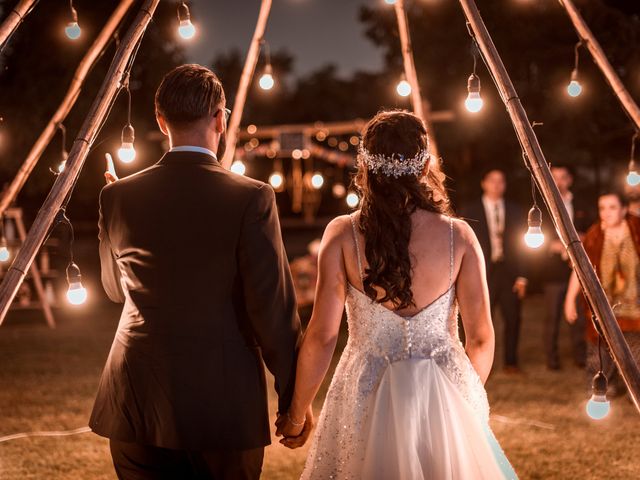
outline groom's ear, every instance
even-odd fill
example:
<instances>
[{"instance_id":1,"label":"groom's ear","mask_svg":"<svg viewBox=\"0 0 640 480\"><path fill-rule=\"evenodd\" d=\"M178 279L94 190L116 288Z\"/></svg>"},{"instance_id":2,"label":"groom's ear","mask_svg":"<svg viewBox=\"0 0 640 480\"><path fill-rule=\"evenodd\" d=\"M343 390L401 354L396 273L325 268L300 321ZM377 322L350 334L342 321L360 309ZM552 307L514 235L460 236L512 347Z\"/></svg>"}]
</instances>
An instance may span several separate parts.
<instances>
[{"instance_id":1,"label":"groom's ear","mask_svg":"<svg viewBox=\"0 0 640 480\"><path fill-rule=\"evenodd\" d=\"M165 136L168 136L168 130L167 123L165 119L161 114L157 113L156 114L156 120L161 131Z\"/></svg>"}]
</instances>

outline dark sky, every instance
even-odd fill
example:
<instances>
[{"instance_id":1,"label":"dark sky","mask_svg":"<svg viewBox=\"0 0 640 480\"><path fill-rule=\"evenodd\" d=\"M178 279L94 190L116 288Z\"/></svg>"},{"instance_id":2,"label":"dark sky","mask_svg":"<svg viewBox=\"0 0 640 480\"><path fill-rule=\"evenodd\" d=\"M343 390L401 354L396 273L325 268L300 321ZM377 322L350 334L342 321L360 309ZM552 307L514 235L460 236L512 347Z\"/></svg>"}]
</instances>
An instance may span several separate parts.
<instances>
[{"instance_id":1,"label":"dark sky","mask_svg":"<svg viewBox=\"0 0 640 480\"><path fill-rule=\"evenodd\" d=\"M382 64L382 55L364 35L363 26L358 20L359 7L364 4L373 5L384 0L274 0L265 36L273 51L285 47L295 57L294 69L296 75L302 75L328 63L333 63L338 66L340 74L346 76L356 70L378 71ZM227 51L232 48L239 48L244 58L256 24L260 4L260 0L190 0L193 24L198 28L198 33L186 51L190 61L209 65L216 54Z\"/></svg>"}]
</instances>

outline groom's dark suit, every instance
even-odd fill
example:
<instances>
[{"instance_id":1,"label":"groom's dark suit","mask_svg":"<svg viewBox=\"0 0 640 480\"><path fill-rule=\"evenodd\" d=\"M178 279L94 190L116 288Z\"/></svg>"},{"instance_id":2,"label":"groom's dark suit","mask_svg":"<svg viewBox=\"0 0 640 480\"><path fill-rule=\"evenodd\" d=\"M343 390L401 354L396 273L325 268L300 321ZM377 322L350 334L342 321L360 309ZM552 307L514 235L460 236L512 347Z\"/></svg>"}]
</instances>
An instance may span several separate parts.
<instances>
[{"instance_id":1,"label":"groom's dark suit","mask_svg":"<svg viewBox=\"0 0 640 480\"><path fill-rule=\"evenodd\" d=\"M273 190L266 184L226 171L211 155L195 152L169 152L153 167L104 187L100 199L100 251L103 285L111 300L125 304L99 387L90 422L93 431L112 440L193 452L256 449L271 443L265 379L262 360L274 375L280 411L287 411L293 388L297 350L300 337L294 291L282 240Z\"/></svg>"}]
</instances>

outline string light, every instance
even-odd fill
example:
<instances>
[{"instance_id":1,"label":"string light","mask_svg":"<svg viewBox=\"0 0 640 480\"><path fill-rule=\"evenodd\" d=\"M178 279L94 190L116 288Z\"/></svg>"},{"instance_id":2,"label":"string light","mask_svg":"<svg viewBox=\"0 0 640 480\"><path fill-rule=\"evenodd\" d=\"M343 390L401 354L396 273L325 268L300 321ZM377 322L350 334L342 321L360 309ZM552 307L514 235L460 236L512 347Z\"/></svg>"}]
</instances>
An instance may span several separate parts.
<instances>
[{"instance_id":1,"label":"string light","mask_svg":"<svg viewBox=\"0 0 640 480\"><path fill-rule=\"evenodd\" d=\"M574 68L571 73L570 83L568 84L567 89L568 94L572 97L578 97L582 92L582 87L578 80L579 51L580 46L583 44L580 40L574 47Z\"/></svg>"},{"instance_id":2,"label":"string light","mask_svg":"<svg viewBox=\"0 0 640 480\"><path fill-rule=\"evenodd\" d=\"M600 364L599 370L592 379L592 395L586 406L586 411L589 417L595 420L600 420L604 418L609 414L610 408L610 403L606 396L608 385L608 381L606 376L602 370L602 356L601 337L599 334L598 341L598 349ZM595 321L595 317L591 319Z\"/></svg>"},{"instance_id":3,"label":"string light","mask_svg":"<svg viewBox=\"0 0 640 480\"><path fill-rule=\"evenodd\" d=\"M261 40L265 47L265 54L266 64L262 75L259 80L259 86L264 90L271 90L275 84L271 63L269 44L265 40Z\"/></svg>"},{"instance_id":4,"label":"string light","mask_svg":"<svg viewBox=\"0 0 640 480\"><path fill-rule=\"evenodd\" d=\"M244 163L240 160L235 160L232 164L230 168L230 170L234 173L241 175L245 175L246 169L246 167Z\"/></svg>"},{"instance_id":5,"label":"string light","mask_svg":"<svg viewBox=\"0 0 640 480\"><path fill-rule=\"evenodd\" d=\"M179 24L178 29L178 33L181 38L185 40L190 40L195 36L196 32L195 26L192 23L190 17L190 11L188 7L185 2L181 2L179 6L177 11Z\"/></svg>"},{"instance_id":6,"label":"string light","mask_svg":"<svg viewBox=\"0 0 640 480\"><path fill-rule=\"evenodd\" d=\"M131 93L129 85L129 76L128 72L125 79L123 82L123 86L128 96L127 123L122 130L121 141L121 145L117 152L118 158L124 163L130 163L136 159L136 151L134 147L135 131L131 123L131 101L132 103Z\"/></svg>"},{"instance_id":7,"label":"string light","mask_svg":"<svg viewBox=\"0 0 640 480\"><path fill-rule=\"evenodd\" d=\"M69 258L69 262L66 269L66 276L68 284L68 289L66 295L68 302L73 305L80 305L86 302L88 295L86 288L83 285L81 279L81 272L79 267L74 261L73 254L74 232L73 225L66 215L64 207L59 211L58 216L57 223L63 223L69 228L69 248L68 252Z\"/></svg>"},{"instance_id":8,"label":"string light","mask_svg":"<svg viewBox=\"0 0 640 480\"><path fill-rule=\"evenodd\" d=\"M640 184L640 178L635 161L635 144L639 133L636 131L632 138L630 158L628 172L626 179L627 185L634 187Z\"/></svg>"},{"instance_id":9,"label":"string light","mask_svg":"<svg viewBox=\"0 0 640 480\"><path fill-rule=\"evenodd\" d=\"M324 184L324 178L321 172L316 172L312 175L311 180L311 186L317 190L321 189Z\"/></svg>"},{"instance_id":10,"label":"string light","mask_svg":"<svg viewBox=\"0 0 640 480\"><path fill-rule=\"evenodd\" d=\"M412 90L410 83L403 77L398 83L396 87L396 91L398 95L402 97L406 97L410 95Z\"/></svg>"},{"instance_id":11,"label":"string light","mask_svg":"<svg viewBox=\"0 0 640 480\"><path fill-rule=\"evenodd\" d=\"M542 219L542 213L536 202L535 183L532 175L531 182L533 205L528 214L528 229L524 236L525 243L529 248L536 249L543 245L544 241L544 235L541 229Z\"/></svg>"},{"instance_id":12,"label":"string light","mask_svg":"<svg viewBox=\"0 0 640 480\"><path fill-rule=\"evenodd\" d=\"M4 233L4 215L0 219L0 262L7 262L10 257L10 253Z\"/></svg>"},{"instance_id":13,"label":"string light","mask_svg":"<svg viewBox=\"0 0 640 480\"><path fill-rule=\"evenodd\" d=\"M78 22L78 17L77 12L73 5L73 0L70 0L69 4L70 6L71 17L71 21L67 25L65 28L65 33L68 38L72 40L77 40L81 35L81 29Z\"/></svg>"},{"instance_id":14,"label":"string light","mask_svg":"<svg viewBox=\"0 0 640 480\"><path fill-rule=\"evenodd\" d=\"M473 73L469 76L467 84L468 95L465 101L465 108L471 113L478 113L482 108L484 102L480 95L481 87L480 79L476 74L478 50L474 40L472 45L473 67Z\"/></svg>"},{"instance_id":15,"label":"string light","mask_svg":"<svg viewBox=\"0 0 640 480\"><path fill-rule=\"evenodd\" d=\"M346 201L347 205L351 208L355 208L359 205L360 201L360 199L356 192L350 192L346 197Z\"/></svg>"},{"instance_id":16,"label":"string light","mask_svg":"<svg viewBox=\"0 0 640 480\"><path fill-rule=\"evenodd\" d=\"M274 170L269 178L269 182L276 192L284 191L284 176L282 172L282 163L277 159L274 163Z\"/></svg>"}]
</instances>

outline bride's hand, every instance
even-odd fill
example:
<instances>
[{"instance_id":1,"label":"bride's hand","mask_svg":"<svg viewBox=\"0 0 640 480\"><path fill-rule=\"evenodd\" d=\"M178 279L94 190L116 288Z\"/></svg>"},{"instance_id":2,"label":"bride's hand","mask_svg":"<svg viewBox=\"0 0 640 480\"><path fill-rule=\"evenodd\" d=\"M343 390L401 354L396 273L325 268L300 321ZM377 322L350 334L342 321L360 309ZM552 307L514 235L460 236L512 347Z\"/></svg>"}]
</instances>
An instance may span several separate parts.
<instances>
[{"instance_id":1,"label":"bride's hand","mask_svg":"<svg viewBox=\"0 0 640 480\"><path fill-rule=\"evenodd\" d=\"M303 421L298 421L294 418L291 418L290 414L280 415L276 422L276 436L283 436L284 438L280 440L280 443L289 448L293 449L301 447L305 444L313 429L315 424L312 408L310 406L307 410Z\"/></svg>"}]
</instances>

